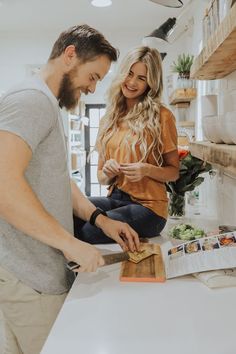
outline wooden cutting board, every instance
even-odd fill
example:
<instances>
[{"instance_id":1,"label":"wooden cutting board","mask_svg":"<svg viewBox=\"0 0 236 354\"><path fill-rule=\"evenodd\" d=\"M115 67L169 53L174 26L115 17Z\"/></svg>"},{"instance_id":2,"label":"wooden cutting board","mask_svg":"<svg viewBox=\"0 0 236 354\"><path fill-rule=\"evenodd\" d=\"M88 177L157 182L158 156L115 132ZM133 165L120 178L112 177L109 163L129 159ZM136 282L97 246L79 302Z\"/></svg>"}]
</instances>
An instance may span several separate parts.
<instances>
[{"instance_id":1,"label":"wooden cutting board","mask_svg":"<svg viewBox=\"0 0 236 354\"><path fill-rule=\"evenodd\" d=\"M130 282L163 282L166 280L165 271L160 245L156 244L147 243L142 245L142 247L157 253L147 258L136 264L129 261L123 261L121 267L120 280Z\"/></svg>"}]
</instances>

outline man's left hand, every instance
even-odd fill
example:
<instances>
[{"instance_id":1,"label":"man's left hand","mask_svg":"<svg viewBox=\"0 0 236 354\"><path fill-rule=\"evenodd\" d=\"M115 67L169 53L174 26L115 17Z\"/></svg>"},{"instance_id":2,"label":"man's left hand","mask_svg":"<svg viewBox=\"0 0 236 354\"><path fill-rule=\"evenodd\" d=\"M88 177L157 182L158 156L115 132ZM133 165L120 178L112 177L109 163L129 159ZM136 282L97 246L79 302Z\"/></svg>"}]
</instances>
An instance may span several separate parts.
<instances>
[{"instance_id":1,"label":"man's left hand","mask_svg":"<svg viewBox=\"0 0 236 354\"><path fill-rule=\"evenodd\" d=\"M102 229L103 232L109 237L119 244L123 250L123 251L127 251L130 250L131 252L138 251L139 251L140 245L139 237L137 233L126 223L112 219L109 218L103 215L99 215L96 219L96 226Z\"/></svg>"}]
</instances>

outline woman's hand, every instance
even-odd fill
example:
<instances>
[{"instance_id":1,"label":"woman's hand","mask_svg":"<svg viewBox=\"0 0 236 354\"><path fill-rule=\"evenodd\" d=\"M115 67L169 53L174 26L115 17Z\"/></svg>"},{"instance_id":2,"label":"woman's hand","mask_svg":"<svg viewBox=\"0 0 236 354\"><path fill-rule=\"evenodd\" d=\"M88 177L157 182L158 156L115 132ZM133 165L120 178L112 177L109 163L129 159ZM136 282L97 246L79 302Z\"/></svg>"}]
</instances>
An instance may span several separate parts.
<instances>
[{"instance_id":1,"label":"woman's hand","mask_svg":"<svg viewBox=\"0 0 236 354\"><path fill-rule=\"evenodd\" d=\"M112 179L113 178L120 174L120 166L119 164L116 160L112 159L108 159L104 164L102 170L103 172L107 177Z\"/></svg>"},{"instance_id":2,"label":"woman's hand","mask_svg":"<svg viewBox=\"0 0 236 354\"><path fill-rule=\"evenodd\" d=\"M120 171L132 182L137 182L141 180L144 177L149 175L149 164L147 163L137 162L139 163L130 163L120 164Z\"/></svg>"}]
</instances>

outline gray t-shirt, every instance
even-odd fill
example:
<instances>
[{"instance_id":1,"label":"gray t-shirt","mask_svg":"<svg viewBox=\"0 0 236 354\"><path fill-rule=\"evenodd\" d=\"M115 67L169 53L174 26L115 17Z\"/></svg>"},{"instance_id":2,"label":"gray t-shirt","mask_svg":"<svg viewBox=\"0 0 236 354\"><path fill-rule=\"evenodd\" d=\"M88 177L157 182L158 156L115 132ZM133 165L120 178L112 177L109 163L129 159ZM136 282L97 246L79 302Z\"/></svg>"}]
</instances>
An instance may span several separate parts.
<instances>
[{"instance_id":1,"label":"gray t-shirt","mask_svg":"<svg viewBox=\"0 0 236 354\"><path fill-rule=\"evenodd\" d=\"M72 234L73 230L72 203L67 160L67 150L62 121L57 100L43 80L36 76L11 90L0 99L0 130L11 132L22 138L28 144L32 151L32 158L29 164L25 175L28 182L46 210L58 220L63 227ZM72 279L65 267L66 260L61 252L26 235L0 218L0 266L11 272L20 280L35 290L49 294L60 294L66 292L72 284Z\"/></svg>"}]
</instances>

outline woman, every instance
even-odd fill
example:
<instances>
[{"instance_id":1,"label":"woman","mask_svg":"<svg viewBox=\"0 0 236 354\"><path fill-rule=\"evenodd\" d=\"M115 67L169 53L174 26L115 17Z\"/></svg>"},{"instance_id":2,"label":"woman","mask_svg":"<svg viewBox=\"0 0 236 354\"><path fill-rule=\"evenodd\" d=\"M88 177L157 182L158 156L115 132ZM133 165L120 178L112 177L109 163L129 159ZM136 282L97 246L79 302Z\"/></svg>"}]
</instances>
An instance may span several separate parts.
<instances>
[{"instance_id":1,"label":"woman","mask_svg":"<svg viewBox=\"0 0 236 354\"><path fill-rule=\"evenodd\" d=\"M179 162L177 148L177 136L174 117L170 111L162 105L161 100L163 88L162 68L161 57L157 50L146 47L140 47L128 53L123 61L118 74L112 84L108 94L108 104L106 113L101 122L96 147L99 154L98 173L98 179L101 184L110 185L108 197L91 197L90 200L98 207L104 210L110 218L126 222L142 237L151 237L159 235L166 223L168 200L165 185L166 181L175 181L179 175ZM75 235L86 242L95 243L104 243L113 242L101 230L90 224L75 218Z\"/></svg>"}]
</instances>

